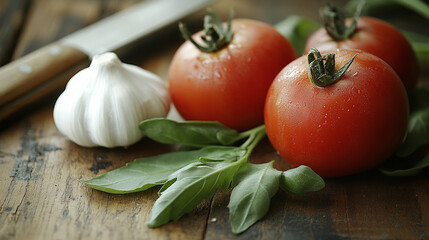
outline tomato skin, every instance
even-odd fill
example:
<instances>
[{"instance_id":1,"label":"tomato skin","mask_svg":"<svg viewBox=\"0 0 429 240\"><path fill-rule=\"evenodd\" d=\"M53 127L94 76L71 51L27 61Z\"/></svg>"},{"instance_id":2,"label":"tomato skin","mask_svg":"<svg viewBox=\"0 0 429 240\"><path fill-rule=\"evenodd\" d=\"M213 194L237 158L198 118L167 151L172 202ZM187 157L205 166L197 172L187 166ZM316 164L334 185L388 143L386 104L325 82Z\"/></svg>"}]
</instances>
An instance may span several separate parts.
<instances>
[{"instance_id":1,"label":"tomato skin","mask_svg":"<svg viewBox=\"0 0 429 240\"><path fill-rule=\"evenodd\" d=\"M280 70L290 62L298 57L292 45L272 27L264 23L246 19L237 19L232 22L234 36L232 42L224 48L214 53L203 53L187 41L178 49L172 60L169 71L170 93L175 106L182 117L188 120L218 121L231 128L241 131L263 124L263 111L266 94L271 83ZM193 38L198 39L202 32L194 34Z\"/></svg>"},{"instance_id":2,"label":"tomato skin","mask_svg":"<svg viewBox=\"0 0 429 240\"><path fill-rule=\"evenodd\" d=\"M339 49L358 49L372 54L382 59L390 65L397 73L405 86L408 90L416 86L418 78L418 63L414 52L408 40L393 26L383 21L369 17L359 17L357 24L357 28L354 34L347 39L339 41L335 41L327 32L324 28L319 29L308 38L304 51L305 55L312 48L316 48L320 51L334 50ZM352 19L347 19L350 25Z\"/></svg>"},{"instance_id":3,"label":"tomato skin","mask_svg":"<svg viewBox=\"0 0 429 240\"><path fill-rule=\"evenodd\" d=\"M274 81L268 92L265 108L265 122L267 134L273 146L286 161L295 166L306 165L312 168L315 172L324 177L338 177L358 173L376 166L389 157L401 143L405 134L408 120L408 101L406 91L397 75L390 66L380 59L370 54L363 52L359 52L351 66L337 83L324 88L317 87L311 83L308 74L307 56L301 57L291 63L282 70ZM358 51L346 50L336 50L336 69L344 65Z\"/></svg>"}]
</instances>

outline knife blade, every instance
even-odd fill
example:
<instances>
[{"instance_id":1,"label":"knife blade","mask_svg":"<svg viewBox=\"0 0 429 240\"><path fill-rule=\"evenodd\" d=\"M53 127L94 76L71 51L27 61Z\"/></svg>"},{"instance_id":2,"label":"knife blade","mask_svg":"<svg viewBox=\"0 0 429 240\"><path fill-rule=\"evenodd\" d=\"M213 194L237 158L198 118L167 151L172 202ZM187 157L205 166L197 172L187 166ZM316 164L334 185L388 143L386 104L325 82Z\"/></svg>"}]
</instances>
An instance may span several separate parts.
<instances>
[{"instance_id":1,"label":"knife blade","mask_svg":"<svg viewBox=\"0 0 429 240\"><path fill-rule=\"evenodd\" d=\"M95 55L110 51L117 52L129 47L158 30L208 5L212 0L146 0L140 3L75 32L0 68L0 122L4 119L26 106L65 85L70 77L78 71L88 65L88 61Z\"/></svg>"}]
</instances>

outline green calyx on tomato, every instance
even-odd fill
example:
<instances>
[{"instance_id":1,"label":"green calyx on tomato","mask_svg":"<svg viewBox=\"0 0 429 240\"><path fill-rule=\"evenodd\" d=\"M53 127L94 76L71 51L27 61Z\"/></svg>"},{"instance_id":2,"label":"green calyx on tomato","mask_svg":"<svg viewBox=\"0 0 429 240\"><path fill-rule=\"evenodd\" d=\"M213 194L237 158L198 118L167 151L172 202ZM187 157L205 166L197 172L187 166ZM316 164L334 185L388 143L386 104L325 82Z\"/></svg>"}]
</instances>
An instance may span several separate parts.
<instances>
[{"instance_id":1,"label":"green calyx on tomato","mask_svg":"<svg viewBox=\"0 0 429 240\"><path fill-rule=\"evenodd\" d=\"M196 47L200 50L208 53L215 52L225 47L231 42L233 37L232 28L233 11L231 11L229 20L226 29L217 15L212 10L208 9L209 15L206 15L204 19L204 33L201 38L205 45L198 44L193 38L192 40L191 34L183 23L179 23L179 28L181 32L184 39L188 40Z\"/></svg>"},{"instance_id":2,"label":"green calyx on tomato","mask_svg":"<svg viewBox=\"0 0 429 240\"><path fill-rule=\"evenodd\" d=\"M345 73L352 63L357 54L356 54L345 64L339 69L335 72L335 54L331 53L326 54L324 58L316 48L311 48L308 54L309 72L308 70L309 77L312 83L316 86L321 87L325 87L333 84L339 80L344 73Z\"/></svg>"},{"instance_id":3,"label":"green calyx on tomato","mask_svg":"<svg viewBox=\"0 0 429 240\"><path fill-rule=\"evenodd\" d=\"M357 21L361 13L363 7L366 1L361 1L357 8L355 13L353 19L352 23L348 26L346 26L346 19L344 13L334 6L332 4L328 3L320 9L320 14L323 21L324 26L327 32L333 39L337 41L344 40L348 38L356 31Z\"/></svg>"}]
</instances>

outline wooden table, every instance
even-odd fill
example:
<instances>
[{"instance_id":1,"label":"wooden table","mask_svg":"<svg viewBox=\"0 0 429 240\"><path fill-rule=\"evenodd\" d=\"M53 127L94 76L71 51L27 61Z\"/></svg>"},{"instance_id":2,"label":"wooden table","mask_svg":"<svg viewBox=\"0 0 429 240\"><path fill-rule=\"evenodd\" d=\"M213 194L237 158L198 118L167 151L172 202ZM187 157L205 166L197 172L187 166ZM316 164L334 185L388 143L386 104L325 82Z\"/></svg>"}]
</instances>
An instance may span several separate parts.
<instances>
[{"instance_id":1,"label":"wooden table","mask_svg":"<svg viewBox=\"0 0 429 240\"><path fill-rule=\"evenodd\" d=\"M210 202L203 203L195 210L178 221L153 229L148 228L145 223L151 208L157 197L157 189L126 195L113 195L91 189L78 181L122 166L136 158L172 151L174 146L163 145L144 139L128 149L83 148L72 143L59 133L54 124L52 117L53 106L60 91L34 104L30 109L0 124L0 239L225 239L429 239L429 178L427 174L410 178L393 178L384 176L375 170L353 176L335 179L326 179L326 189L297 198L280 190L272 200L270 210L264 218L244 233L237 236L232 234L229 224L227 206L230 192L218 192ZM114 0L93 1L77 0L0 0L1 19L0 60L4 64L99 19L135 4L137 0L118 1ZM314 0L315 6L299 1L219 0L211 6L226 17L230 7L234 8L236 16L256 18L273 24L292 13L309 16L317 21L316 13L319 3ZM166 79L168 65L174 52L182 41L176 29L162 34L155 40L147 42L131 53L123 57L124 62L135 64L154 72ZM289 167L275 152L266 139L257 148L252 156L252 162L266 162L274 159L276 168L285 169ZM205 12L200 12L186 19L199 29L201 22L196 20Z\"/></svg>"}]
</instances>

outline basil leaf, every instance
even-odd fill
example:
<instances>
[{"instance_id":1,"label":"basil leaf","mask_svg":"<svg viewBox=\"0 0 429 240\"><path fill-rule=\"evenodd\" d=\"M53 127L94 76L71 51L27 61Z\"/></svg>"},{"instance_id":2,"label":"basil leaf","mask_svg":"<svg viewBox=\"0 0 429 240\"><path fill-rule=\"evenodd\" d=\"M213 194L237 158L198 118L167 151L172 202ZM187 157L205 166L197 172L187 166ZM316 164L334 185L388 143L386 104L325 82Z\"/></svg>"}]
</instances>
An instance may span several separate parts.
<instances>
[{"instance_id":1,"label":"basil leaf","mask_svg":"<svg viewBox=\"0 0 429 240\"><path fill-rule=\"evenodd\" d=\"M411 155L414 151L423 146L429 144L429 89L423 88L417 88L409 91L410 114L406 138L397 151L396 155L400 157L405 157Z\"/></svg>"},{"instance_id":2,"label":"basil leaf","mask_svg":"<svg viewBox=\"0 0 429 240\"><path fill-rule=\"evenodd\" d=\"M205 162L195 163L190 167L178 172L174 177L178 179L167 188L160 192L160 196L155 203L153 207L147 223L148 227L156 227L164 224L172 220L177 220L182 216L192 210L205 199L208 200L212 198L218 188L225 190L229 187L233 177L242 163L242 161L237 161L233 162L229 161L223 162Z\"/></svg>"},{"instance_id":3,"label":"basil leaf","mask_svg":"<svg viewBox=\"0 0 429 240\"><path fill-rule=\"evenodd\" d=\"M98 190L110 193L128 193L146 190L147 189L156 185L163 185L171 174L193 162L198 162L201 158L208 159L235 160L242 155L243 150L235 147L217 146L209 146L198 150L188 151L182 151L163 154L151 157L139 158L128 164L126 166L106 173L86 181L81 181L90 187Z\"/></svg>"},{"instance_id":4,"label":"basil leaf","mask_svg":"<svg viewBox=\"0 0 429 240\"><path fill-rule=\"evenodd\" d=\"M302 17L303 16L292 15L280 22L275 25L275 28L285 37L289 40L294 47L298 55L302 54L308 37L315 31L320 28L320 25L314 21L308 18Z\"/></svg>"},{"instance_id":5,"label":"basil leaf","mask_svg":"<svg viewBox=\"0 0 429 240\"><path fill-rule=\"evenodd\" d=\"M300 196L308 192L321 190L325 187L325 183L321 177L314 172L311 168L307 166L301 165L302 166L285 171L282 175L280 179L280 186L286 191L296 196Z\"/></svg>"},{"instance_id":6,"label":"basil leaf","mask_svg":"<svg viewBox=\"0 0 429 240\"><path fill-rule=\"evenodd\" d=\"M281 172L273 168L273 162L263 164L252 164L248 163L245 169L236 174L233 181L233 186L235 185L231 193L230 201L228 207L230 211L230 223L232 228L232 232L236 234L243 232L260 219L268 212L271 199L278 190L280 175L281 177Z\"/></svg>"},{"instance_id":7,"label":"basil leaf","mask_svg":"<svg viewBox=\"0 0 429 240\"><path fill-rule=\"evenodd\" d=\"M209 145L231 145L241 138L239 133L232 129L230 129L218 122L210 122L194 121L178 122L163 118L156 118L143 121L139 124L140 130L148 137L158 142L166 144L181 144L189 146L199 147Z\"/></svg>"},{"instance_id":8,"label":"basil leaf","mask_svg":"<svg viewBox=\"0 0 429 240\"><path fill-rule=\"evenodd\" d=\"M419 174L425 168L429 167L429 153L428 155L414 165L413 167L405 169L380 169L381 172L386 175L391 176L415 176Z\"/></svg>"}]
</instances>

